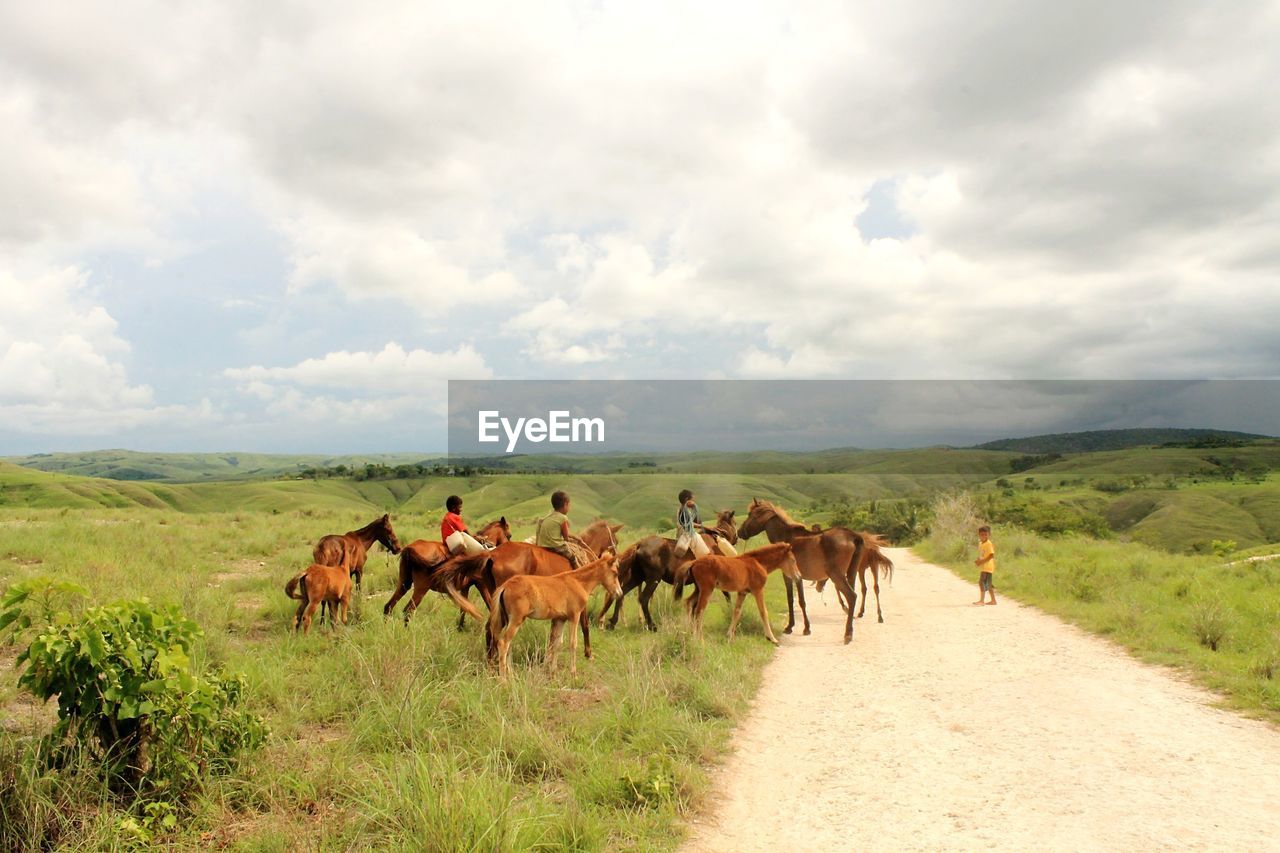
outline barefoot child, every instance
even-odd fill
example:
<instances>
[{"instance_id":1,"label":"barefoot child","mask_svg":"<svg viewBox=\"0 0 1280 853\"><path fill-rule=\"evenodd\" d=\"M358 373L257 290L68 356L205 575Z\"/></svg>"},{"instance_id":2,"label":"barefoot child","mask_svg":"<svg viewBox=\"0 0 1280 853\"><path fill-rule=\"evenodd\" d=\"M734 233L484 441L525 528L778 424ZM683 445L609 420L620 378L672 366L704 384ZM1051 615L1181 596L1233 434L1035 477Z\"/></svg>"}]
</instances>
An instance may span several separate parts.
<instances>
[{"instance_id":1,"label":"barefoot child","mask_svg":"<svg viewBox=\"0 0 1280 853\"><path fill-rule=\"evenodd\" d=\"M570 540L579 541L570 534L568 514L570 507L570 497L563 491L555 491L551 497L553 512L539 521L536 530L535 544L564 556L569 562L572 569L578 569L577 559L568 544Z\"/></svg>"},{"instance_id":2,"label":"barefoot child","mask_svg":"<svg viewBox=\"0 0 1280 853\"><path fill-rule=\"evenodd\" d=\"M978 529L979 543L979 558L973 562L980 568L979 587L980 595L979 600L973 603L974 605L997 604L992 579L996 565L994 544L990 539L990 526L983 525ZM989 593L991 601L985 602L985 596Z\"/></svg>"}]
</instances>

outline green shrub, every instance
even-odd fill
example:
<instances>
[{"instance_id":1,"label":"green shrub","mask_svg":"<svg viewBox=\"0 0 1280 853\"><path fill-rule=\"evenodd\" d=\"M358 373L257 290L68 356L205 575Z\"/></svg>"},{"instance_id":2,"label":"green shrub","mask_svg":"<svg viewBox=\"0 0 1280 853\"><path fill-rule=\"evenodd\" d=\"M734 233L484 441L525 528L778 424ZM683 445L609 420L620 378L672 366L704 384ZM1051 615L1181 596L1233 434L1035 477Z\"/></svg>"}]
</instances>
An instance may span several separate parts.
<instances>
[{"instance_id":1,"label":"green shrub","mask_svg":"<svg viewBox=\"0 0 1280 853\"><path fill-rule=\"evenodd\" d=\"M48 742L55 764L70 749L82 750L103 769L115 790L158 800L180 800L196 790L206 773L229 772L241 751L259 746L267 735L263 721L240 708L244 682L240 676L211 672L196 676L188 654L202 631L174 607L159 608L142 599L88 608L76 618L61 610L17 658L17 666L25 667L18 682L40 699L58 698L58 720Z\"/></svg>"}]
</instances>

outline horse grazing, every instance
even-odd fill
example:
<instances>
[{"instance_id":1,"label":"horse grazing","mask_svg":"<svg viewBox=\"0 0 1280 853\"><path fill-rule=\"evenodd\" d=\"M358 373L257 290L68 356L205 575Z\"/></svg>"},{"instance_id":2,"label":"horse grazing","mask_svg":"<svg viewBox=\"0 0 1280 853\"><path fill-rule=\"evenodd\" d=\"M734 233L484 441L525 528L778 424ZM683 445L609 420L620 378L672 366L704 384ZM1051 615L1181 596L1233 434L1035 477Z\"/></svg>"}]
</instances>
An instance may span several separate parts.
<instances>
[{"instance_id":1,"label":"horse grazing","mask_svg":"<svg viewBox=\"0 0 1280 853\"><path fill-rule=\"evenodd\" d=\"M623 552L619 559L619 575L622 585L622 594L615 599L608 593L598 617L598 627L615 628L619 620L623 601L627 592L643 585L638 597L647 628L651 631L657 630L649 609L649 603L659 583L664 581L672 586L676 601L682 597L687 574L687 566L695 557L690 549L678 557L675 553L676 539L652 535L639 540ZM705 533L701 534L703 540L713 552L719 550L716 538L722 538L731 546L737 542L738 536L733 520L734 510L725 510L717 513L715 535ZM614 608L611 620L605 625L605 616L611 604Z\"/></svg>"},{"instance_id":2,"label":"horse grazing","mask_svg":"<svg viewBox=\"0 0 1280 853\"><path fill-rule=\"evenodd\" d=\"M351 573L346 565L328 566L313 564L300 574L290 579L285 586L285 594L292 599L300 601L294 617L294 631L301 629L304 634L308 633L315 611L323 604L329 605L331 622L333 610L340 610L340 619L343 625L347 624L352 592L352 580Z\"/></svg>"},{"instance_id":3,"label":"horse grazing","mask_svg":"<svg viewBox=\"0 0 1280 853\"><path fill-rule=\"evenodd\" d=\"M586 610L589 597L598 585L617 595L621 595L615 554L609 550L601 558L579 569L550 576L519 575L507 580L495 593L488 624L490 641L487 645L487 654L491 663L496 663L500 674L505 677L509 673L511 642L525 620L531 618L551 621L547 658L548 668L554 670L559 641L564 627L576 622L580 625L584 643L584 657L591 658L589 623ZM570 627L571 675L576 675L577 633Z\"/></svg>"},{"instance_id":4,"label":"horse grazing","mask_svg":"<svg viewBox=\"0 0 1280 853\"><path fill-rule=\"evenodd\" d=\"M780 508L766 501L752 499L747 518L738 529L738 536L745 539L764 531L771 542L791 543L802 579L815 581L830 580L847 601L844 640L846 644L852 641L854 611L856 596L849 578L862 558L866 543L862 535L844 528L834 527L816 533L795 521ZM784 633L790 633L795 625L793 587L798 591L805 635L810 633L802 583L788 576L786 583L789 617Z\"/></svg>"},{"instance_id":5,"label":"horse grazing","mask_svg":"<svg viewBox=\"0 0 1280 853\"><path fill-rule=\"evenodd\" d=\"M768 545L735 557L711 555L694 559L689 571L697 584L698 591L696 600L691 595L688 605L693 617L695 635L701 640L704 612L715 590L737 593L727 639L733 640L747 593L755 598L763 624L766 638L776 646L779 642L772 632L763 596L763 591L771 571L781 568L789 581L799 581L800 573L791 544L785 542Z\"/></svg>"},{"instance_id":6,"label":"horse grazing","mask_svg":"<svg viewBox=\"0 0 1280 853\"><path fill-rule=\"evenodd\" d=\"M391 554L400 554L401 548L389 520L388 513L361 528L339 535L335 534L322 537L313 549L314 564L325 566L347 565L356 586L360 586L369 548L376 542L380 542Z\"/></svg>"},{"instance_id":7,"label":"horse grazing","mask_svg":"<svg viewBox=\"0 0 1280 853\"><path fill-rule=\"evenodd\" d=\"M467 595L472 584L466 571L448 578L432 577L451 557L445 545L437 540L416 540L404 548L400 555L399 576L396 589L384 607L384 616L389 616L397 602L412 588L415 593L403 611L406 623L427 592L433 590L449 596L461 608L460 623L468 614L481 621L485 618L470 602ZM476 536L479 541L500 545L510 541L510 528L504 516L482 527ZM490 598L482 586L481 591L487 605ZM489 552L472 557L488 556ZM445 582L452 580L453 586Z\"/></svg>"}]
</instances>

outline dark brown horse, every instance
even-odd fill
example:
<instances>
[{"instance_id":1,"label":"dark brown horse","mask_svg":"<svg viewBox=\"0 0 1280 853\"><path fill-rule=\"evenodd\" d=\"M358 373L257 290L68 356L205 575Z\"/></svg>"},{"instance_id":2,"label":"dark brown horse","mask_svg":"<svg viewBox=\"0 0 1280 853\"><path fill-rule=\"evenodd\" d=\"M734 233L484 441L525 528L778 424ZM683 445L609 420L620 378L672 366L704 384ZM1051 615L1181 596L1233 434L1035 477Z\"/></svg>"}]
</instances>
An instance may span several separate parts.
<instances>
[{"instance_id":1,"label":"dark brown horse","mask_svg":"<svg viewBox=\"0 0 1280 853\"><path fill-rule=\"evenodd\" d=\"M863 557L865 542L862 535L844 528L834 527L816 533L795 521L782 510L769 502L753 499L748 516L738 530L739 538L747 539L763 531L771 542L788 542L792 545L802 578L806 580L830 580L850 604L846 609L845 643L852 642L854 609L856 596L849 578ZM789 617L784 633L790 633L795 625L793 587L797 590L804 624L804 635L811 633L805 605L803 584L788 577L786 583Z\"/></svg>"},{"instance_id":2,"label":"dark brown horse","mask_svg":"<svg viewBox=\"0 0 1280 853\"><path fill-rule=\"evenodd\" d=\"M467 572L448 578L433 579L435 572L451 558L446 547L440 540L416 540L405 547L401 555L397 587L384 607L384 616L389 616L397 602L412 588L415 593L403 612L406 623L427 592L433 590L449 596L462 609L460 620L471 614L476 620L484 618L468 600L467 594L473 582L467 579ZM510 528L504 516L482 527L475 538L499 546L511 540ZM489 598L484 588L481 592L487 606ZM451 579L454 585L446 584Z\"/></svg>"},{"instance_id":3,"label":"dark brown horse","mask_svg":"<svg viewBox=\"0 0 1280 853\"><path fill-rule=\"evenodd\" d=\"M647 628L652 631L657 630L649 609L649 603L659 583L665 581L672 586L677 601L682 597L688 567L695 557L691 549L677 557L675 553L675 539L652 535L639 540L623 552L618 561L622 595L616 598L607 591L604 604L597 618L600 627L615 628L619 620L623 602L627 592L643 585L638 597ZM733 545L739 538L733 522L734 510L717 512L717 522L713 530ZM702 533L702 539L714 553L719 553L714 535ZM605 616L611 604L614 608L612 616L606 626Z\"/></svg>"},{"instance_id":4,"label":"dark brown horse","mask_svg":"<svg viewBox=\"0 0 1280 853\"><path fill-rule=\"evenodd\" d=\"M313 549L314 564L325 566L347 565L357 589L360 585L369 548L378 541L392 554L400 554L401 548L389 520L388 513L361 528L339 535L325 535Z\"/></svg>"}]
</instances>

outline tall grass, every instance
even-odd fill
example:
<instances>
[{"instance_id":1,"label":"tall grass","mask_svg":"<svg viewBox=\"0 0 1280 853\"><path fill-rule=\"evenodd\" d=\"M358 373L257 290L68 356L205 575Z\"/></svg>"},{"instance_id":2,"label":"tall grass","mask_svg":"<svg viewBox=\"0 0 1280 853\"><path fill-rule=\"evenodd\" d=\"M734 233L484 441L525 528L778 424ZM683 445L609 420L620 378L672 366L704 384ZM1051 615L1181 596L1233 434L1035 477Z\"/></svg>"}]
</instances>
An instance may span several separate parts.
<instances>
[{"instance_id":1,"label":"tall grass","mask_svg":"<svg viewBox=\"0 0 1280 853\"><path fill-rule=\"evenodd\" d=\"M202 663L222 663L247 675L250 709L267 717L273 737L235 778L213 780L176 833L156 840L181 846L225 843L251 849L392 847L406 849L668 849L679 843L684 820L706 797L707 770L726 750L732 725L746 710L771 651L753 615L745 614L736 641L725 642L729 610L717 599L708 610L705 642L694 642L666 587L652 601L659 632L644 632L631 595L617 632L591 630L594 656L569 677L563 651L560 671L550 676L543 667L547 624L531 622L518 634L513 651L514 675L504 684L487 672L477 625L456 631L456 609L439 595L430 595L406 627L398 617L384 622L380 609L394 581L396 565L377 550L371 555L357 618L345 629L314 628L305 638L287 632L293 606L280 589L291 573L309 563L311 545L323 533L350 529L370 519L352 512L300 511L193 514L136 510L0 510L0 587L40 572L77 580L99 601L139 595L180 604L207 632L197 656ZM121 822L130 817L84 774L21 775L19 733L0 735L1 816L25 845L97 849L132 843ZM393 519L404 541L427 534L439 523L434 512L399 514ZM9 716L18 700L9 657L0 656L0 717ZM784 605L780 589L770 587L770 605L776 621Z\"/></svg>"}]
</instances>

